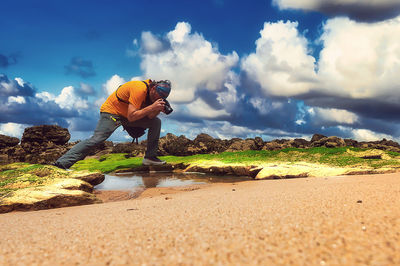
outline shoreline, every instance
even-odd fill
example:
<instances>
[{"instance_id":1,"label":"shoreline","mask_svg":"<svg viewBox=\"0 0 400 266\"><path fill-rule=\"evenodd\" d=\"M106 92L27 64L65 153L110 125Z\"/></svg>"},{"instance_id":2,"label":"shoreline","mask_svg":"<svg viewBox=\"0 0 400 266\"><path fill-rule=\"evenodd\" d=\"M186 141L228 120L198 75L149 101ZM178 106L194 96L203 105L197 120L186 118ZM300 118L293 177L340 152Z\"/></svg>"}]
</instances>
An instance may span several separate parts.
<instances>
[{"instance_id":1,"label":"shoreline","mask_svg":"<svg viewBox=\"0 0 400 266\"><path fill-rule=\"evenodd\" d=\"M161 187L156 187L148 188L140 187L136 190L133 191L129 190L94 190L93 194L105 203L122 201L129 200L148 198L152 198L158 196L180 193L202 189L211 186L219 184L217 183L206 183L208 184L185 185L181 186ZM243 182L242 180L238 182Z\"/></svg>"}]
</instances>

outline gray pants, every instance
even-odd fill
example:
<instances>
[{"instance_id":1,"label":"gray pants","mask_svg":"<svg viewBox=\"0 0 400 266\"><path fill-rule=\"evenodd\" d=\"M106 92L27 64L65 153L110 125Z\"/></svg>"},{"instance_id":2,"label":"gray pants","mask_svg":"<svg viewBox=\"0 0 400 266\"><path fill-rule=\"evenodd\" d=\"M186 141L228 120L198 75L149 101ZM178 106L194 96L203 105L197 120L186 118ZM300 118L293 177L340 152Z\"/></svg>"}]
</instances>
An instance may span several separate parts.
<instances>
[{"instance_id":1,"label":"gray pants","mask_svg":"<svg viewBox=\"0 0 400 266\"><path fill-rule=\"evenodd\" d=\"M150 119L146 117L133 122L128 122L126 118L116 115L102 112L100 115L100 119L92 137L78 143L74 146L65 154L56 161L68 169L76 162L85 158L92 148L98 144L103 142L110 137L113 132L121 125L127 126L148 128L147 147L145 157L152 157L157 156L158 145L161 127L161 120L157 117Z\"/></svg>"}]
</instances>

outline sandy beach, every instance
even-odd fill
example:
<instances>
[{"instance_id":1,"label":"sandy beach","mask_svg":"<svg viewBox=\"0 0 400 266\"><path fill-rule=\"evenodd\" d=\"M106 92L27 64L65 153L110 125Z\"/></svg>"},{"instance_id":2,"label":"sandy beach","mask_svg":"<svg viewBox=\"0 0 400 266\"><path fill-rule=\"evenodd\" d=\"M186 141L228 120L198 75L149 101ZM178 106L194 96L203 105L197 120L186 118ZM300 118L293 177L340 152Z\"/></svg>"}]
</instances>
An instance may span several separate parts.
<instances>
[{"instance_id":1,"label":"sandy beach","mask_svg":"<svg viewBox=\"0 0 400 266\"><path fill-rule=\"evenodd\" d=\"M39 211L0 214L0 265L136 265L207 264L264 265L273 264L288 265L400 265L400 173L394 174L253 181L236 183L214 184L189 188L148 189L134 199L91 205ZM120 200L119 195L111 195Z\"/></svg>"}]
</instances>

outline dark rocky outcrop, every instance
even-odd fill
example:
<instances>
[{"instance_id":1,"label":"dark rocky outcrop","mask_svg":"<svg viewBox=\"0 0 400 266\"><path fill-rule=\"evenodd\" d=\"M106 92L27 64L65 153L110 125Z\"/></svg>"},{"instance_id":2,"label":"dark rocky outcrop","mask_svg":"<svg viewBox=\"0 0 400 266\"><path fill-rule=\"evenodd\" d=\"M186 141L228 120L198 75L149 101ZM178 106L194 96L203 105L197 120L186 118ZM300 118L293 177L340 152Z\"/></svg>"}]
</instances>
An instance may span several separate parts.
<instances>
[{"instance_id":1,"label":"dark rocky outcrop","mask_svg":"<svg viewBox=\"0 0 400 266\"><path fill-rule=\"evenodd\" d=\"M67 143L70 138L69 130L56 125L43 125L31 127L25 129L20 144L1 148L0 153L0 163L25 162L46 164L54 162L59 157L67 151L69 146ZM18 143L16 138L13 143Z\"/></svg>"},{"instance_id":2,"label":"dark rocky outcrop","mask_svg":"<svg viewBox=\"0 0 400 266\"><path fill-rule=\"evenodd\" d=\"M6 148L13 147L19 144L20 140L18 138L12 137L7 136L0 134L0 149Z\"/></svg>"},{"instance_id":3,"label":"dark rocky outcrop","mask_svg":"<svg viewBox=\"0 0 400 266\"><path fill-rule=\"evenodd\" d=\"M31 144L52 143L55 145L63 145L67 143L70 139L70 135L68 129L61 127L57 125L43 125L39 126L30 127L25 129L21 141L21 145L26 144Z\"/></svg>"},{"instance_id":4,"label":"dark rocky outcrop","mask_svg":"<svg viewBox=\"0 0 400 266\"><path fill-rule=\"evenodd\" d=\"M68 129L55 125L44 125L40 126L36 126L25 129L21 141L21 146L26 154L24 162L47 164L45 163L52 163L68 150L66 145L70 138L70 133L69 135Z\"/></svg>"},{"instance_id":5,"label":"dark rocky outcrop","mask_svg":"<svg viewBox=\"0 0 400 266\"><path fill-rule=\"evenodd\" d=\"M111 153L127 153L131 155L129 156L143 156L145 151L146 147L145 145L135 144L137 143L128 142L130 143L120 143L113 145L111 149Z\"/></svg>"},{"instance_id":6,"label":"dark rocky outcrop","mask_svg":"<svg viewBox=\"0 0 400 266\"><path fill-rule=\"evenodd\" d=\"M314 134L311 139L311 143L318 141L324 138L326 138L326 136L319 134Z\"/></svg>"},{"instance_id":7,"label":"dark rocky outcrop","mask_svg":"<svg viewBox=\"0 0 400 266\"><path fill-rule=\"evenodd\" d=\"M227 140L225 140L215 139L209 135L204 133L200 133L193 141L193 142L189 148L192 154L200 154L215 153L219 153L224 151L229 147L232 142L233 141Z\"/></svg>"},{"instance_id":8,"label":"dark rocky outcrop","mask_svg":"<svg viewBox=\"0 0 400 266\"><path fill-rule=\"evenodd\" d=\"M182 135L178 137L173 134L169 133L166 136L161 138L159 142L159 154L162 155L172 155L183 156L190 155L193 153L188 150L188 148L192 141L184 136Z\"/></svg>"},{"instance_id":9,"label":"dark rocky outcrop","mask_svg":"<svg viewBox=\"0 0 400 266\"><path fill-rule=\"evenodd\" d=\"M168 155L185 156L189 155L200 154L219 153L225 151L231 145L232 141L225 140L215 139L208 135L203 133L198 135L193 141L189 139L182 135L178 137L171 133L168 133L165 137L160 138L159 147L159 155Z\"/></svg>"},{"instance_id":10,"label":"dark rocky outcrop","mask_svg":"<svg viewBox=\"0 0 400 266\"><path fill-rule=\"evenodd\" d=\"M319 139L315 141L311 141L311 147L324 147L322 146L329 148L339 147L343 147L346 146L346 142L342 139L338 137L334 136L330 136L332 137L327 137L319 138Z\"/></svg>"},{"instance_id":11,"label":"dark rocky outcrop","mask_svg":"<svg viewBox=\"0 0 400 266\"><path fill-rule=\"evenodd\" d=\"M242 139L235 141L230 145L226 151L231 152L241 151L252 150L259 150L260 148L259 146L254 139L249 139L241 140Z\"/></svg>"}]
</instances>

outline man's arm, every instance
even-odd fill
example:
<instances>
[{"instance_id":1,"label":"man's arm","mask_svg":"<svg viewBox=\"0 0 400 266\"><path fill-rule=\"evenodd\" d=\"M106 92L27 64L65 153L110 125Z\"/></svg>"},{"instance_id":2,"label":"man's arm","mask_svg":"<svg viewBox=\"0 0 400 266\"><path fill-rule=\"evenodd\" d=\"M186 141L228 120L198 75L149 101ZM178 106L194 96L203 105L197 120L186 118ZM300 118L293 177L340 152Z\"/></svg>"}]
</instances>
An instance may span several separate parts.
<instances>
[{"instance_id":1,"label":"man's arm","mask_svg":"<svg viewBox=\"0 0 400 266\"><path fill-rule=\"evenodd\" d=\"M142 109L138 109L134 106L131 104L129 104L128 109L127 118L129 122L132 122L138 120L147 116L147 117L151 119L155 117L163 110L164 110L164 103L162 99L159 99L152 104Z\"/></svg>"}]
</instances>

